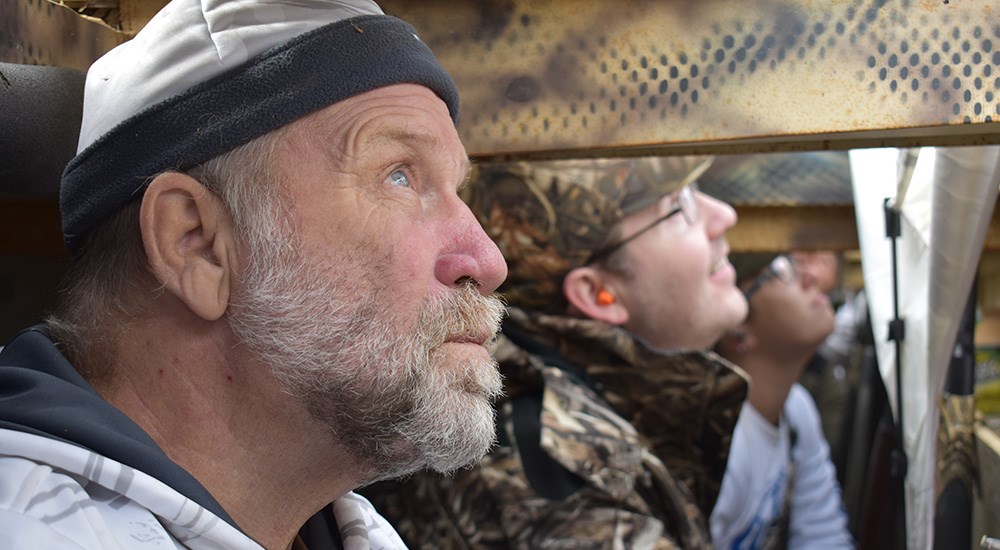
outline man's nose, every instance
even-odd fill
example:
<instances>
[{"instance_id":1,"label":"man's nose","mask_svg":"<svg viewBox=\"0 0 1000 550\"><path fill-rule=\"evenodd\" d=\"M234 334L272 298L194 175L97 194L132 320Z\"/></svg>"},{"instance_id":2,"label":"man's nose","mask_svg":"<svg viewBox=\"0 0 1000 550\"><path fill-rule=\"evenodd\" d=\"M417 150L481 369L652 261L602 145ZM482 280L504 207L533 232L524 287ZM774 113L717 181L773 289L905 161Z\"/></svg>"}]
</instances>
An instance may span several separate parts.
<instances>
[{"instance_id":1,"label":"man's nose","mask_svg":"<svg viewBox=\"0 0 1000 550\"><path fill-rule=\"evenodd\" d=\"M467 206L456 198L457 203L451 211L445 230L449 235L449 244L438 259L435 268L435 276L445 286L459 286L470 279L475 281L478 290L485 295L494 292L507 277L507 265L498 247L488 236Z\"/></svg>"},{"instance_id":2,"label":"man's nose","mask_svg":"<svg viewBox=\"0 0 1000 550\"><path fill-rule=\"evenodd\" d=\"M727 203L710 196L701 192L697 192L700 213L703 218L706 228L710 238L718 238L735 225L737 221L737 215L734 208Z\"/></svg>"}]
</instances>

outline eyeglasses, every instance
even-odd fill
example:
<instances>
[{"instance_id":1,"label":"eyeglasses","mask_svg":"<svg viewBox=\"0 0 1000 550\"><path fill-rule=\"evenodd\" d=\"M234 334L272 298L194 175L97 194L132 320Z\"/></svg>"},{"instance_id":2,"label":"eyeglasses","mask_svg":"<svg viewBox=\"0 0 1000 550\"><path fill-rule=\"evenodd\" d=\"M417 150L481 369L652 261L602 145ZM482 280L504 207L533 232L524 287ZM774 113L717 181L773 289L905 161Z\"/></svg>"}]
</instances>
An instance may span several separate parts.
<instances>
[{"instance_id":1,"label":"eyeglasses","mask_svg":"<svg viewBox=\"0 0 1000 550\"><path fill-rule=\"evenodd\" d=\"M693 183L684 186L674 193L672 202L674 206L664 215L656 219L630 236L615 243L600 248L592 254L585 263L585 266L606 258L619 249L648 231L662 222L680 213L689 225L693 226L698 220L698 210L697 203L694 193L697 189L697 184Z\"/></svg>"},{"instance_id":2,"label":"eyeglasses","mask_svg":"<svg viewBox=\"0 0 1000 550\"><path fill-rule=\"evenodd\" d=\"M777 279L786 284L790 285L794 283L798 280L798 272L793 262L787 256L781 255L774 258L754 280L751 284L743 293L747 301L768 282L773 279Z\"/></svg>"}]
</instances>

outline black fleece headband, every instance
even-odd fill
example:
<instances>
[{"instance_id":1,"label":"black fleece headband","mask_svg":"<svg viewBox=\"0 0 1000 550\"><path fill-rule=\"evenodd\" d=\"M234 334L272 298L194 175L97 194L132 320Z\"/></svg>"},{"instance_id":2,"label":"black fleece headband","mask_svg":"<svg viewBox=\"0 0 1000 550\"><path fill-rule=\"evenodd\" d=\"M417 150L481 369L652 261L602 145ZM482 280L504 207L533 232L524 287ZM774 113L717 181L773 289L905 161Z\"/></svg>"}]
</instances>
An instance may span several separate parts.
<instances>
[{"instance_id":1,"label":"black fleece headband","mask_svg":"<svg viewBox=\"0 0 1000 550\"><path fill-rule=\"evenodd\" d=\"M71 160L62 176L60 200L64 238L70 253L77 254L88 231L94 228L100 221L141 196L150 178L166 170L187 170L324 107L373 89L401 83L425 85L445 101L454 122L458 120L459 100L455 84L427 46L417 38L412 26L392 16L366 15L343 20L316 29L257 56L241 66L150 107L119 124Z\"/></svg>"}]
</instances>

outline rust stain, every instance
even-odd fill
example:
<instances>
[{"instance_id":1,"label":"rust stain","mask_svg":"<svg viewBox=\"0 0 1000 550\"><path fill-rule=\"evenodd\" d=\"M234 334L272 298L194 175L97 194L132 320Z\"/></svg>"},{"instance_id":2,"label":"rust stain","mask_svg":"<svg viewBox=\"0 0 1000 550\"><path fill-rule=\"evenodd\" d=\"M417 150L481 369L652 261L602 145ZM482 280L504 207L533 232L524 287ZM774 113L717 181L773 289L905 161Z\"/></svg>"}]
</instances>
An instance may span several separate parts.
<instances>
[{"instance_id":1,"label":"rust stain","mask_svg":"<svg viewBox=\"0 0 1000 550\"><path fill-rule=\"evenodd\" d=\"M949 6L918 0L893 3L877 0L754 1L738 5L714 0L692 4L685 2L624 2L613 5L595 1L506 2L502 17L479 11L477 28L489 28L487 35L451 30L436 37L435 12L447 10L469 11L464 2L423 2L418 7L391 0L382 3L405 19L419 11L421 36L433 47L456 79L464 100L459 130L471 153L483 156L631 147L666 146L783 136L807 139L813 135L972 125L969 134L994 135L998 130L989 128L1000 115L1000 81L996 72L1000 25L979 15L989 2L972 0Z\"/></svg>"}]
</instances>

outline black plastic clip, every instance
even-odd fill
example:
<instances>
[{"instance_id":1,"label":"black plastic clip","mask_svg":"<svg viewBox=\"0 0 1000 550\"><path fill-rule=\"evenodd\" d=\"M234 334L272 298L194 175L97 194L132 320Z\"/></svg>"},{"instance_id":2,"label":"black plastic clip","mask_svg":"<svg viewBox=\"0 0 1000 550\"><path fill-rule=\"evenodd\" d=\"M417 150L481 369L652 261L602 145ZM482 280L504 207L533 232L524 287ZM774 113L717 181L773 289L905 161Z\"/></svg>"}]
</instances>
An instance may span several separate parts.
<instances>
[{"instance_id":1,"label":"black plastic clip","mask_svg":"<svg viewBox=\"0 0 1000 550\"><path fill-rule=\"evenodd\" d=\"M902 342L905 338L905 324L903 319L897 319L889 320L888 327L888 336L887 341L893 341Z\"/></svg>"},{"instance_id":2,"label":"black plastic clip","mask_svg":"<svg viewBox=\"0 0 1000 550\"><path fill-rule=\"evenodd\" d=\"M898 238L901 234L901 219L899 210L894 205L890 204L890 199L886 198L884 201L884 207L886 230L886 236L889 238Z\"/></svg>"}]
</instances>

